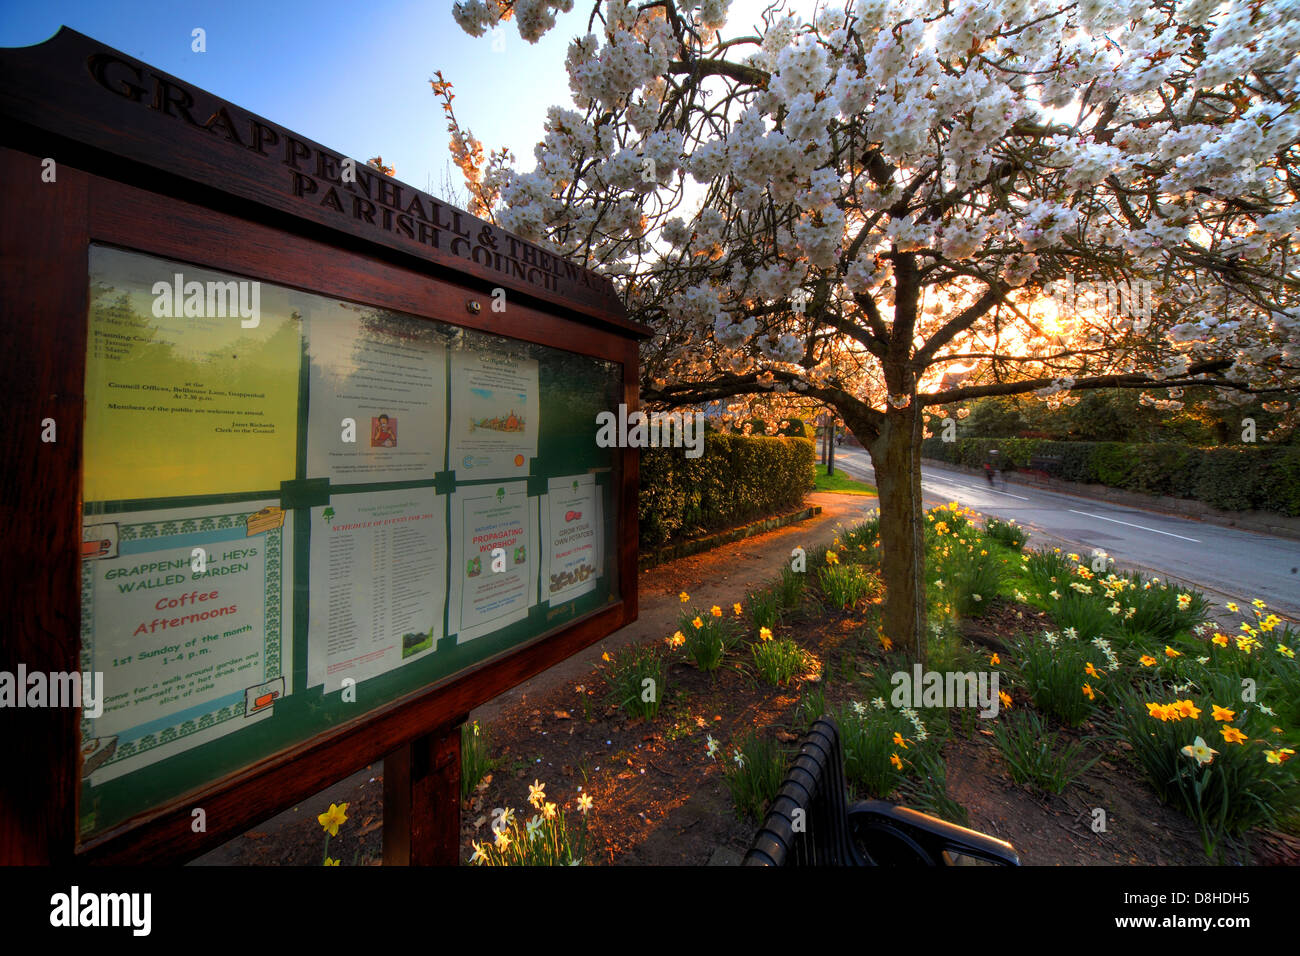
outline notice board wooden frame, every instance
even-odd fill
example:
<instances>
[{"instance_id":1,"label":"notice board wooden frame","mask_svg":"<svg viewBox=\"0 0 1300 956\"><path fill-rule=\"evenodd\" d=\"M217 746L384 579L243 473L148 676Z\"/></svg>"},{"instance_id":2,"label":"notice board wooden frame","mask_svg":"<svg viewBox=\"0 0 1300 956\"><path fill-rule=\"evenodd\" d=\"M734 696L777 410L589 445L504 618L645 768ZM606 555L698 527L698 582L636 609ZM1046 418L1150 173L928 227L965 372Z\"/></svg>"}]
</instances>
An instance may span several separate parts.
<instances>
[{"instance_id":1,"label":"notice board wooden frame","mask_svg":"<svg viewBox=\"0 0 1300 956\"><path fill-rule=\"evenodd\" d=\"M445 229L416 230L424 242L366 220L367 200L354 219L293 193L291 167L314 156L326 179L334 169L324 148L65 28L41 46L0 51L0 321L10 345L0 352L6 463L0 475L0 513L8 535L0 560L6 616L0 636L0 670L79 671L81 492L89 244L98 242L599 358L621 365L625 405L637 408L638 343L649 331L627 319L609 283L394 180L364 171L390 201L400 196ZM66 708L1 710L5 778L0 788L0 863L175 863L198 855L374 761L385 759L385 863L455 863L459 837L459 727L470 710L636 619L638 451L618 451L614 482L619 600L595 612L179 797L78 844L79 711ZM286 144L281 163L193 122L197 102L219 132L225 122ZM155 91L153 100L108 88L137 78ZM489 308L493 288L506 288L509 305L503 314ZM207 832L193 832L191 807L206 811ZM56 442L41 441L44 420L56 422ZM55 161L55 182L42 181L48 158ZM505 266L490 250L508 250ZM187 103L189 119L172 115Z\"/></svg>"}]
</instances>

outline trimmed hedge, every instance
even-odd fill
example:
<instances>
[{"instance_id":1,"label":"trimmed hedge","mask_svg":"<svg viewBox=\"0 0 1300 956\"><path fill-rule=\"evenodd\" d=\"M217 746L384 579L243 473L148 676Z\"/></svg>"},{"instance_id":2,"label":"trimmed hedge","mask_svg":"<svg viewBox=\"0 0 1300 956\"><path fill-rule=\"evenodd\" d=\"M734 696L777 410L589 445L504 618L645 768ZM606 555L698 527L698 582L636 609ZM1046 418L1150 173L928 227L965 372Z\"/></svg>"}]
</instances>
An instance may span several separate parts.
<instances>
[{"instance_id":1,"label":"trimmed hedge","mask_svg":"<svg viewBox=\"0 0 1300 956\"><path fill-rule=\"evenodd\" d=\"M705 435L703 456L687 459L682 449L643 449L640 456L639 534L641 548L658 547L672 539L720 530L800 507L806 494L814 488L815 444L807 439L733 435L711 431Z\"/></svg>"},{"instance_id":2,"label":"trimmed hedge","mask_svg":"<svg viewBox=\"0 0 1300 956\"><path fill-rule=\"evenodd\" d=\"M1270 445L1236 445L1205 448L1165 444L1133 444L1113 442L1065 442L1035 439L992 439L970 438L946 443L938 436L923 440L922 456L952 463L978 467L985 461L991 448L999 448L1000 458L1018 468L1028 468L1032 457L1053 457L1061 459L1055 474L1063 480L1099 484L1142 493L1199 500L1214 507L1229 511L1262 510L1300 517L1300 447Z\"/></svg>"}]
</instances>

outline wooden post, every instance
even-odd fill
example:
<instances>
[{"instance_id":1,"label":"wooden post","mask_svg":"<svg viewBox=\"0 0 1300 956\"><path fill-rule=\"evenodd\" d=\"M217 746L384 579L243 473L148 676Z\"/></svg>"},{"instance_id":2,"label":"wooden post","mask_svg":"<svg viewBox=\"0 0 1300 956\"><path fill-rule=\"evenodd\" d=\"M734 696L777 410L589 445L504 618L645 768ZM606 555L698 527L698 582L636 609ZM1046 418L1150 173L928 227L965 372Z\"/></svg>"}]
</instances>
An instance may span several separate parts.
<instances>
[{"instance_id":1,"label":"wooden post","mask_svg":"<svg viewBox=\"0 0 1300 956\"><path fill-rule=\"evenodd\" d=\"M457 866L459 861L460 821L460 726L468 718L462 717L453 724L421 736L387 755L384 760L383 797L383 862L385 866Z\"/></svg>"}]
</instances>

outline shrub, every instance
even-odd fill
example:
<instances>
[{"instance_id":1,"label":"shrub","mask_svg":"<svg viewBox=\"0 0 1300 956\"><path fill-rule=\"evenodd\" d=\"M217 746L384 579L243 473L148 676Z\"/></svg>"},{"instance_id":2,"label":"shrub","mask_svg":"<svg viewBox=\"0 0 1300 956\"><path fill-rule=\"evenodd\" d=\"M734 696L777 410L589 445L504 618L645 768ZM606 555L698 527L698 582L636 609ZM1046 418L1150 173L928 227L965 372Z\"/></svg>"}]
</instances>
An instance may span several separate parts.
<instances>
[{"instance_id":1,"label":"shrub","mask_svg":"<svg viewBox=\"0 0 1300 956\"><path fill-rule=\"evenodd\" d=\"M1082 640L1046 632L1041 635L1022 638L1015 645L1021 673L1035 707L1058 718L1069 726L1077 726L1093 712L1100 692L1101 679L1087 674L1087 665L1101 658L1100 652L1096 648ZM1091 697L1082 689L1086 686L1092 689Z\"/></svg>"},{"instance_id":2,"label":"shrub","mask_svg":"<svg viewBox=\"0 0 1300 956\"><path fill-rule=\"evenodd\" d=\"M702 611L693 615L689 611L680 615L679 630L685 637L685 655L694 662L698 669L704 672L714 671L720 666L723 656L735 639L729 624L723 617L718 617L707 611Z\"/></svg>"},{"instance_id":3,"label":"shrub","mask_svg":"<svg viewBox=\"0 0 1300 956\"><path fill-rule=\"evenodd\" d=\"M708 431L703 454L697 459L686 458L681 449L643 449L640 458L639 528L641 548L655 548L674 538L732 527L750 520L799 507L814 484L814 445L806 439L732 435Z\"/></svg>"},{"instance_id":4,"label":"shrub","mask_svg":"<svg viewBox=\"0 0 1300 956\"><path fill-rule=\"evenodd\" d=\"M865 598L872 588L872 577L859 565L831 564L821 569L819 579L822 591L833 605L843 610L849 610Z\"/></svg>"},{"instance_id":5,"label":"shrub","mask_svg":"<svg viewBox=\"0 0 1300 956\"><path fill-rule=\"evenodd\" d=\"M666 687L666 669L662 655L657 647L647 646L628 648L611 658L606 678L610 690L609 701L622 708L632 716L651 719L657 715Z\"/></svg>"},{"instance_id":6,"label":"shrub","mask_svg":"<svg viewBox=\"0 0 1300 956\"><path fill-rule=\"evenodd\" d=\"M806 662L803 650L793 641L787 638L775 639L767 638L756 643L753 648L753 659L756 671L765 682L775 685L787 684L792 678L806 671Z\"/></svg>"},{"instance_id":7,"label":"shrub","mask_svg":"<svg viewBox=\"0 0 1300 956\"><path fill-rule=\"evenodd\" d=\"M1022 550L1029 536L1023 527L1016 524L1014 520L1006 521L995 518L990 518L986 520L985 532L990 539L1017 552Z\"/></svg>"},{"instance_id":8,"label":"shrub","mask_svg":"<svg viewBox=\"0 0 1300 956\"><path fill-rule=\"evenodd\" d=\"M724 774L738 817L761 820L768 806L778 793L785 773L785 756L775 743L751 731L724 757Z\"/></svg>"},{"instance_id":9,"label":"shrub","mask_svg":"<svg viewBox=\"0 0 1300 956\"><path fill-rule=\"evenodd\" d=\"M1089 769L1100 757L1081 765L1079 759L1086 749L1082 743L1063 744L1057 732L1051 731L1033 711L1011 715L994 724L993 731L996 744L1007 764L1016 783L1029 783L1043 792L1059 794L1076 778Z\"/></svg>"},{"instance_id":10,"label":"shrub","mask_svg":"<svg viewBox=\"0 0 1300 956\"><path fill-rule=\"evenodd\" d=\"M466 799L482 779L494 769L495 762L491 756L491 747L487 729L480 727L478 721L461 725L461 799Z\"/></svg>"}]
</instances>

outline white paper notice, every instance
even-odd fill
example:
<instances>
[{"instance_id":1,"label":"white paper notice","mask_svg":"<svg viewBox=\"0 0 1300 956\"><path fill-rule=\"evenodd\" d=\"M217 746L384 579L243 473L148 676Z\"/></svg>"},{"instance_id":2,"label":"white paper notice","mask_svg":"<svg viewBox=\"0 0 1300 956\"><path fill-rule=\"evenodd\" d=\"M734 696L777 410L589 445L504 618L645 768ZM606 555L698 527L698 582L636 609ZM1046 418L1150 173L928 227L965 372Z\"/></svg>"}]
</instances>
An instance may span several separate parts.
<instances>
[{"instance_id":1,"label":"white paper notice","mask_svg":"<svg viewBox=\"0 0 1300 956\"><path fill-rule=\"evenodd\" d=\"M449 606L449 632L458 633L457 644L479 637L526 617L529 608L537 601L535 542L533 531L537 526L536 499L527 498L525 482L504 482L459 489L452 496L452 594Z\"/></svg>"},{"instance_id":2,"label":"white paper notice","mask_svg":"<svg viewBox=\"0 0 1300 956\"><path fill-rule=\"evenodd\" d=\"M445 466L446 349L432 323L335 302L320 313L313 311L307 324L310 363L307 477L329 477L334 484L430 479Z\"/></svg>"},{"instance_id":3,"label":"white paper notice","mask_svg":"<svg viewBox=\"0 0 1300 956\"><path fill-rule=\"evenodd\" d=\"M536 456L539 423L538 366L534 359L517 359L489 351L454 351L451 357L451 421L449 437L449 464L460 481L528 476L530 469L530 459Z\"/></svg>"},{"instance_id":4,"label":"white paper notice","mask_svg":"<svg viewBox=\"0 0 1300 956\"><path fill-rule=\"evenodd\" d=\"M113 752L89 777L94 786L230 733L242 730L272 713L274 702L290 693L291 668L285 659L291 607L285 582L292 580L291 514L280 510L277 500L86 517L83 528L82 599L82 669L104 673L103 713L84 722L83 745L88 752Z\"/></svg>"},{"instance_id":5,"label":"white paper notice","mask_svg":"<svg viewBox=\"0 0 1300 956\"><path fill-rule=\"evenodd\" d=\"M326 694L340 690L344 677L360 682L431 653L443 633L446 569L445 500L429 488L333 496L330 506L312 508L308 685L324 685Z\"/></svg>"},{"instance_id":6,"label":"white paper notice","mask_svg":"<svg viewBox=\"0 0 1300 956\"><path fill-rule=\"evenodd\" d=\"M541 508L543 545L542 597L551 604L558 604L594 590L602 567L603 527L600 520L599 493L592 474L550 479L548 494Z\"/></svg>"}]
</instances>

